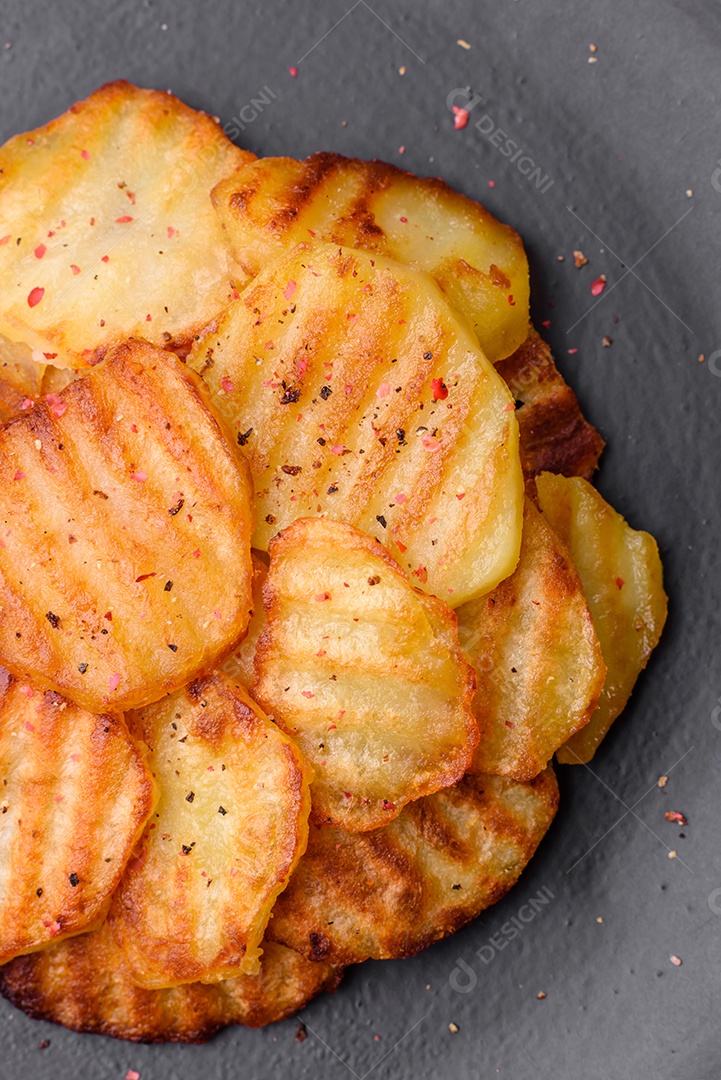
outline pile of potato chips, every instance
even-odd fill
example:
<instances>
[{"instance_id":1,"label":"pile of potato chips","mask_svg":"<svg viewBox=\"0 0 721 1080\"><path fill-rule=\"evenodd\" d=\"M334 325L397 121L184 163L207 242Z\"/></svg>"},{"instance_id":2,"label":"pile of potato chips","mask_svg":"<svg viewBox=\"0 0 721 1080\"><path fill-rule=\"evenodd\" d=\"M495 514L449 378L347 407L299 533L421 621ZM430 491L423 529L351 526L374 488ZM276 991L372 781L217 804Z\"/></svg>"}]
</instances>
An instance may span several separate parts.
<instances>
[{"instance_id":1,"label":"pile of potato chips","mask_svg":"<svg viewBox=\"0 0 721 1080\"><path fill-rule=\"evenodd\" d=\"M420 179L388 165L317 154L307 160L261 159L230 144L216 121L168 95L114 82L41 129L9 140L0 155L0 738L0 990L24 1011L81 1030L146 1041L201 1041L229 1023L259 1026L292 1014L323 989L335 989L345 966L369 959L409 956L464 925L511 889L551 824L559 799L551 761L587 763L623 708L661 633L667 610L658 551L650 535L632 530L590 484L603 444L529 322L529 271L519 235L439 180Z\"/></svg>"}]
</instances>

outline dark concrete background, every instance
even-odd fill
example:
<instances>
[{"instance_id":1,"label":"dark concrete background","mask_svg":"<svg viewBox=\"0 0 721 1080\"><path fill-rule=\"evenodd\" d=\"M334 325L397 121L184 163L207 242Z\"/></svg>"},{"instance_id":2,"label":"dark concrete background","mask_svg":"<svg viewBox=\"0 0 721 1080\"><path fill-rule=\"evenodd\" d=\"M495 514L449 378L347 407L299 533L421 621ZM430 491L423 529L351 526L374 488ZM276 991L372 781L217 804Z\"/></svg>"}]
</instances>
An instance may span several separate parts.
<instances>
[{"instance_id":1,"label":"dark concrete background","mask_svg":"<svg viewBox=\"0 0 721 1080\"><path fill-rule=\"evenodd\" d=\"M4 1080L121 1080L131 1068L145 1080L388 1077L533 1080L716 1080L721 1074L721 861L719 591L721 380L721 214L721 7L713 0L599 0L590 5L564 0L398 0L236 3L201 0L130 2L5 0L0 13L0 137L43 123L107 80L121 77L167 89L227 120L256 113L240 139L258 154L304 155L320 148L389 160L421 173L440 174L521 231L532 262L535 318L552 323L546 332L566 376L608 441L599 480L601 489L636 527L649 528L660 540L671 603L668 630L627 711L590 769L561 769L562 810L535 860L511 896L461 933L411 961L368 964L350 973L335 998L321 998L304 1012L310 1036L297 1044L293 1021L262 1032L230 1030L206 1047L134 1047L29 1021L0 1003L0 1077ZM474 125L486 115L525 151L552 183L543 194ZM543 888L554 897L502 950L480 949ZM482 98L465 130L455 132L445 99L451 90L468 85ZM476 986L462 995L448 983L459 957L472 969ZM589 282L603 272L609 285L595 308ZM663 819L667 808L684 812L690 824L682 830ZM590 264L576 271L571 250L581 247ZM271 104L246 108L266 87Z\"/></svg>"}]
</instances>

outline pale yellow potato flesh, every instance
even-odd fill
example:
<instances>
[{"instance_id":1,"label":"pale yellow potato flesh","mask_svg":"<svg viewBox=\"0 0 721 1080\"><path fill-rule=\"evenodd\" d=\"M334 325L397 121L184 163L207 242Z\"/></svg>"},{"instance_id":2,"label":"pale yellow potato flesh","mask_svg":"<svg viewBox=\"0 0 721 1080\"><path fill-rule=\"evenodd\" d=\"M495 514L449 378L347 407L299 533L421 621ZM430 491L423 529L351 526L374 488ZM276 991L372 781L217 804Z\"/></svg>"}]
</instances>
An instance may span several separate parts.
<instances>
[{"instance_id":1,"label":"pale yellow potato flesh","mask_svg":"<svg viewBox=\"0 0 721 1080\"><path fill-rule=\"evenodd\" d=\"M0 661L19 678L29 678L42 688L57 690L92 712L119 711L148 704L200 674L241 641L251 614L251 575L252 483L240 450L229 445L206 401L201 381L172 354L135 341L110 351L105 360L61 392L40 402L0 430Z\"/></svg>"},{"instance_id":2,"label":"pale yellow potato flesh","mask_svg":"<svg viewBox=\"0 0 721 1080\"><path fill-rule=\"evenodd\" d=\"M306 846L310 805L308 768L293 743L261 712L242 687L220 674L210 674L127 719L134 737L149 747L149 764L157 780L161 798L136 856L124 874L108 917L116 940L133 981L151 990L198 981L212 983L242 973L254 974L259 967L261 941L272 908Z\"/></svg>"},{"instance_id":3,"label":"pale yellow potato flesh","mask_svg":"<svg viewBox=\"0 0 721 1080\"><path fill-rule=\"evenodd\" d=\"M625 707L638 677L659 640L667 616L667 598L663 588L663 572L656 542L650 534L632 529L589 483L580 478L567 478L543 472L536 480L540 506L546 518L568 547L581 579L607 668L607 675L598 706L587 725L572 736L558 752L557 760L565 764L589 762L614 721Z\"/></svg>"},{"instance_id":4,"label":"pale yellow potato flesh","mask_svg":"<svg viewBox=\"0 0 721 1080\"><path fill-rule=\"evenodd\" d=\"M101 921L137 840L152 812L155 796L153 783L140 750L134 745L121 718L89 714L53 692L42 693L27 683L19 683L0 667L0 964L86 930Z\"/></svg>"},{"instance_id":5,"label":"pale yellow potato flesh","mask_svg":"<svg viewBox=\"0 0 721 1080\"><path fill-rule=\"evenodd\" d=\"M551 767L524 785L504 776L467 775L460 783L407 806L399 817L383 828L362 834L311 826L308 849L276 907L267 934L301 952L310 959L338 964L411 956L457 930L505 896L518 879L553 820L558 804L558 787Z\"/></svg>"},{"instance_id":6,"label":"pale yellow potato flesh","mask_svg":"<svg viewBox=\"0 0 721 1080\"><path fill-rule=\"evenodd\" d=\"M257 511L253 546L266 551L271 537L300 517L321 515L352 524L380 540L420 587L455 606L490 589L514 570L518 558L522 520L523 486L514 403L505 384L481 352L472 333L459 321L429 276L377 255L315 243L298 247L262 273L220 319L216 330L197 341L188 360L209 386L213 402L243 448L253 473Z\"/></svg>"},{"instance_id":7,"label":"pale yellow potato flesh","mask_svg":"<svg viewBox=\"0 0 721 1080\"><path fill-rule=\"evenodd\" d=\"M450 303L471 323L486 355L493 363L511 354L525 340L529 316L529 271L522 240L512 228L502 224L478 203L454 191L440 179L418 177L386 163L345 158L337 154L317 153L303 162L288 158L265 158L245 165L215 188L212 198L231 240L236 257L248 274L256 276L268 263L299 242L314 238L347 247L361 248L389 257L432 274Z\"/></svg>"},{"instance_id":8,"label":"pale yellow potato flesh","mask_svg":"<svg viewBox=\"0 0 721 1080\"><path fill-rule=\"evenodd\" d=\"M377 541L349 526L321 519L298 520L271 543L271 562L263 592L267 620L255 654L256 682L251 693L297 743L316 771L311 788L313 821L357 832L377 828L398 815L405 804L460 780L469 765L479 734L471 711L474 677L458 646L455 615L446 604L413 588L405 574Z\"/></svg>"},{"instance_id":9,"label":"pale yellow potato flesh","mask_svg":"<svg viewBox=\"0 0 721 1080\"><path fill-rule=\"evenodd\" d=\"M106 347L130 336L141 336L157 345L186 350L193 336L223 309L245 277L232 258L226 237L210 201L211 188L254 155L234 147L213 118L189 108L169 93L141 89L120 80L103 87L42 128L13 137L0 150L0 333L47 354L47 361L59 367L87 366L97 361Z\"/></svg>"},{"instance_id":10,"label":"pale yellow potato flesh","mask_svg":"<svg viewBox=\"0 0 721 1080\"><path fill-rule=\"evenodd\" d=\"M472 765L477 772L505 774L521 781L530 780L545 768L558 748L587 723L597 705L604 684L605 667L581 581L566 547L527 497L520 559L513 574L488 594L458 608L460 646L476 672L477 690L472 706L481 734Z\"/></svg>"},{"instance_id":11,"label":"pale yellow potato flesh","mask_svg":"<svg viewBox=\"0 0 721 1080\"><path fill-rule=\"evenodd\" d=\"M62 942L42 952L19 958L0 969L0 991L10 1002L31 1017L61 1024L74 1031L108 1036L135 1042L168 1043L201 1043L212 1037L220 1028L236 1024L258 1028L293 1015L324 989L333 992L341 980L342 970L322 962L311 962L295 951L273 942L264 942L261 968L257 974L239 976L211 985L196 983L160 990L150 990L136 986L122 960L107 923L97 930Z\"/></svg>"}]
</instances>

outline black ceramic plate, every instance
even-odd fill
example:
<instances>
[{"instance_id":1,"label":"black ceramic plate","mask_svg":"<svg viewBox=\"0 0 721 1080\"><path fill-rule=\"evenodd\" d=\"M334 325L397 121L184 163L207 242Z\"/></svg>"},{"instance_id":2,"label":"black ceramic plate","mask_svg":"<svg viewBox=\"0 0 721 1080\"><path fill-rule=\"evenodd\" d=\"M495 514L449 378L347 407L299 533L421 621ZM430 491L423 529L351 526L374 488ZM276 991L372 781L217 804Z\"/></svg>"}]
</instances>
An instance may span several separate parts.
<instances>
[{"instance_id":1,"label":"black ceramic plate","mask_svg":"<svg viewBox=\"0 0 721 1080\"><path fill-rule=\"evenodd\" d=\"M590 768L559 768L563 804L553 828L515 891L466 930L410 961L367 964L351 972L336 996L318 999L303 1014L309 1037L297 1043L295 1021L259 1032L231 1029L206 1047L136 1047L29 1021L3 1002L0 1006L0 1077L4 1080L122 1080L130 1069L146 1080L229 1080L236 1077L401 1078L604 1080L716 1080L721 1074L721 865L719 580L721 436L721 112L721 10L716 0L493 0L341 0L267 0L247 5L227 0L5 1L0 14L0 133L3 138L46 121L101 83L122 76L148 87L171 88L186 101L244 126L238 141L260 154L304 155L320 149L388 160L423 174L438 174L520 230L532 261L534 315L589 416L608 440L599 477L600 490L636 525L658 537L671 601L667 631L627 710ZM456 131L448 104L450 92L466 86L478 97L466 129ZM591 296L590 283L603 273L609 282L600 299ZM665 821L666 809L686 814L686 828ZM572 250L583 250L589 265L576 270Z\"/></svg>"}]
</instances>

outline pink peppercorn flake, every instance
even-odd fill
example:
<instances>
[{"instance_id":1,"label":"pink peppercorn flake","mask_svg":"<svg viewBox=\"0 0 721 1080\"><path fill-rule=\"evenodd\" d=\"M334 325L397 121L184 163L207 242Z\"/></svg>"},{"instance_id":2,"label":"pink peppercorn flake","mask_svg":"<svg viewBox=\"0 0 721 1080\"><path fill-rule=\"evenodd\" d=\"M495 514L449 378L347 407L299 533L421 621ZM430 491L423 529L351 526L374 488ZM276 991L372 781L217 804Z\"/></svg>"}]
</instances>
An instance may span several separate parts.
<instances>
[{"instance_id":1,"label":"pink peppercorn flake","mask_svg":"<svg viewBox=\"0 0 721 1080\"><path fill-rule=\"evenodd\" d=\"M115 692L121 680L121 676L119 672L111 675L108 679L109 689L111 693Z\"/></svg>"},{"instance_id":2,"label":"pink peppercorn flake","mask_svg":"<svg viewBox=\"0 0 721 1080\"><path fill-rule=\"evenodd\" d=\"M442 378L435 378L431 380L431 385L433 400L445 400L448 396L448 390Z\"/></svg>"},{"instance_id":3,"label":"pink peppercorn flake","mask_svg":"<svg viewBox=\"0 0 721 1080\"><path fill-rule=\"evenodd\" d=\"M174 227L168 225L167 230L167 235L169 239L172 239L175 233L175 231Z\"/></svg>"},{"instance_id":4,"label":"pink peppercorn flake","mask_svg":"<svg viewBox=\"0 0 721 1080\"><path fill-rule=\"evenodd\" d=\"M291 77L296 78L298 77L298 68L295 66L291 66L288 70Z\"/></svg>"},{"instance_id":5,"label":"pink peppercorn flake","mask_svg":"<svg viewBox=\"0 0 721 1080\"><path fill-rule=\"evenodd\" d=\"M35 726L31 723L32 722L26 721L24 725L26 731L30 732L34 732L35 730Z\"/></svg>"},{"instance_id":6,"label":"pink peppercorn flake","mask_svg":"<svg viewBox=\"0 0 721 1080\"><path fill-rule=\"evenodd\" d=\"M377 393L378 398L382 399L386 397L390 394L391 390L390 385L386 382L382 382L379 386Z\"/></svg>"},{"instance_id":7,"label":"pink peppercorn flake","mask_svg":"<svg viewBox=\"0 0 721 1080\"><path fill-rule=\"evenodd\" d=\"M436 452L440 449L441 445L438 439L428 433L424 433L421 439L421 444L424 450L431 453Z\"/></svg>"},{"instance_id":8,"label":"pink peppercorn flake","mask_svg":"<svg viewBox=\"0 0 721 1080\"><path fill-rule=\"evenodd\" d=\"M27 300L29 308L33 308L42 301L45 291L44 287L35 287L29 292Z\"/></svg>"},{"instance_id":9,"label":"pink peppercorn flake","mask_svg":"<svg viewBox=\"0 0 721 1080\"><path fill-rule=\"evenodd\" d=\"M6 245L10 240L11 238L9 234L0 238L0 246Z\"/></svg>"},{"instance_id":10,"label":"pink peppercorn flake","mask_svg":"<svg viewBox=\"0 0 721 1080\"><path fill-rule=\"evenodd\" d=\"M678 824L685 827L688 823L685 815L677 811L665 811L665 820Z\"/></svg>"},{"instance_id":11,"label":"pink peppercorn flake","mask_svg":"<svg viewBox=\"0 0 721 1080\"><path fill-rule=\"evenodd\" d=\"M493 180L489 180L488 182L488 186L489 188L493 188L496 186L496 182Z\"/></svg>"},{"instance_id":12,"label":"pink peppercorn flake","mask_svg":"<svg viewBox=\"0 0 721 1080\"><path fill-rule=\"evenodd\" d=\"M674 966L680 967L682 964L681 958L674 954L671 954L669 958L671 962Z\"/></svg>"},{"instance_id":13,"label":"pink peppercorn flake","mask_svg":"<svg viewBox=\"0 0 721 1080\"><path fill-rule=\"evenodd\" d=\"M150 322L152 321L152 317L151 314L148 313L146 316L146 322Z\"/></svg>"},{"instance_id":14,"label":"pink peppercorn flake","mask_svg":"<svg viewBox=\"0 0 721 1080\"><path fill-rule=\"evenodd\" d=\"M195 558L199 558L201 553L200 550L201 549L196 549L193 553L193 557Z\"/></svg>"},{"instance_id":15,"label":"pink peppercorn flake","mask_svg":"<svg viewBox=\"0 0 721 1080\"><path fill-rule=\"evenodd\" d=\"M41 243L34 250L35 258L42 259L45 254L47 250L46 246Z\"/></svg>"},{"instance_id":16,"label":"pink peppercorn flake","mask_svg":"<svg viewBox=\"0 0 721 1080\"><path fill-rule=\"evenodd\" d=\"M456 494L456 496L459 501L463 499L465 496L465 492L461 492Z\"/></svg>"},{"instance_id":17,"label":"pink peppercorn flake","mask_svg":"<svg viewBox=\"0 0 721 1080\"><path fill-rule=\"evenodd\" d=\"M602 294L606 286L606 279L604 274L593 281L591 285L591 294L594 296L598 296Z\"/></svg>"},{"instance_id":18,"label":"pink peppercorn flake","mask_svg":"<svg viewBox=\"0 0 721 1080\"><path fill-rule=\"evenodd\" d=\"M136 471L131 473L130 474L130 478L137 482L141 483L145 482L148 478L148 474L142 471Z\"/></svg>"},{"instance_id":19,"label":"pink peppercorn flake","mask_svg":"<svg viewBox=\"0 0 721 1080\"><path fill-rule=\"evenodd\" d=\"M309 699L314 697L314 693L311 691L302 691L301 693L305 698Z\"/></svg>"},{"instance_id":20,"label":"pink peppercorn flake","mask_svg":"<svg viewBox=\"0 0 721 1080\"><path fill-rule=\"evenodd\" d=\"M288 301L290 301L295 293L297 288L296 283L293 279L290 279L287 284L283 292L284 298Z\"/></svg>"},{"instance_id":21,"label":"pink peppercorn flake","mask_svg":"<svg viewBox=\"0 0 721 1080\"><path fill-rule=\"evenodd\" d=\"M395 497L395 502L398 504L404 504L407 500L407 496L403 493L398 493Z\"/></svg>"},{"instance_id":22,"label":"pink peppercorn flake","mask_svg":"<svg viewBox=\"0 0 721 1080\"><path fill-rule=\"evenodd\" d=\"M29 398L25 398L21 404L20 407L21 410L24 411L33 407L35 402Z\"/></svg>"},{"instance_id":23,"label":"pink peppercorn flake","mask_svg":"<svg viewBox=\"0 0 721 1080\"><path fill-rule=\"evenodd\" d=\"M133 217L129 215L122 215L116 219L116 223L128 223L133 221Z\"/></svg>"},{"instance_id":24,"label":"pink peppercorn flake","mask_svg":"<svg viewBox=\"0 0 721 1080\"><path fill-rule=\"evenodd\" d=\"M135 1070L129 1069L125 1076L125 1080L141 1080L141 1075Z\"/></svg>"},{"instance_id":25,"label":"pink peppercorn flake","mask_svg":"<svg viewBox=\"0 0 721 1080\"><path fill-rule=\"evenodd\" d=\"M327 601L331 599L331 594L328 592L324 592L322 593L316 594L314 598L316 602L322 602Z\"/></svg>"},{"instance_id":26,"label":"pink peppercorn flake","mask_svg":"<svg viewBox=\"0 0 721 1080\"><path fill-rule=\"evenodd\" d=\"M408 218L405 216L400 216L399 220L400 220L401 223L406 223L408 222Z\"/></svg>"},{"instance_id":27,"label":"pink peppercorn flake","mask_svg":"<svg viewBox=\"0 0 721 1080\"><path fill-rule=\"evenodd\" d=\"M101 257L101 261L105 263L106 265L109 261L109 256L107 255L103 255L105 256Z\"/></svg>"},{"instance_id":28,"label":"pink peppercorn flake","mask_svg":"<svg viewBox=\"0 0 721 1080\"><path fill-rule=\"evenodd\" d=\"M222 389L225 393L229 394L234 392L234 384L228 376L224 376L221 380L221 385Z\"/></svg>"},{"instance_id":29,"label":"pink peppercorn flake","mask_svg":"<svg viewBox=\"0 0 721 1080\"><path fill-rule=\"evenodd\" d=\"M457 106L453 106L454 120L454 127L456 130L460 130L466 127L468 123L470 114L468 109Z\"/></svg>"},{"instance_id":30,"label":"pink peppercorn flake","mask_svg":"<svg viewBox=\"0 0 721 1080\"><path fill-rule=\"evenodd\" d=\"M335 444L331 449L331 451L334 455L339 456L343 454L344 448L342 444Z\"/></svg>"},{"instance_id":31,"label":"pink peppercorn flake","mask_svg":"<svg viewBox=\"0 0 721 1080\"><path fill-rule=\"evenodd\" d=\"M82 149L80 152L83 159L87 161L90 160L90 156L88 151L86 149Z\"/></svg>"},{"instance_id":32,"label":"pink peppercorn flake","mask_svg":"<svg viewBox=\"0 0 721 1080\"><path fill-rule=\"evenodd\" d=\"M71 264L70 268L72 273L76 276L80 274L81 272L81 268L75 264Z\"/></svg>"},{"instance_id":33,"label":"pink peppercorn flake","mask_svg":"<svg viewBox=\"0 0 721 1080\"><path fill-rule=\"evenodd\" d=\"M569 355L573 355L577 354L578 350L578 348L572 348L567 350Z\"/></svg>"},{"instance_id":34,"label":"pink peppercorn flake","mask_svg":"<svg viewBox=\"0 0 721 1080\"><path fill-rule=\"evenodd\" d=\"M14 476L14 480L16 481L20 481L24 479L25 475L22 471L18 469L15 473Z\"/></svg>"},{"instance_id":35,"label":"pink peppercorn flake","mask_svg":"<svg viewBox=\"0 0 721 1080\"><path fill-rule=\"evenodd\" d=\"M67 411L67 403L58 393L51 393L46 396L46 401L54 418L60 418Z\"/></svg>"}]
</instances>

